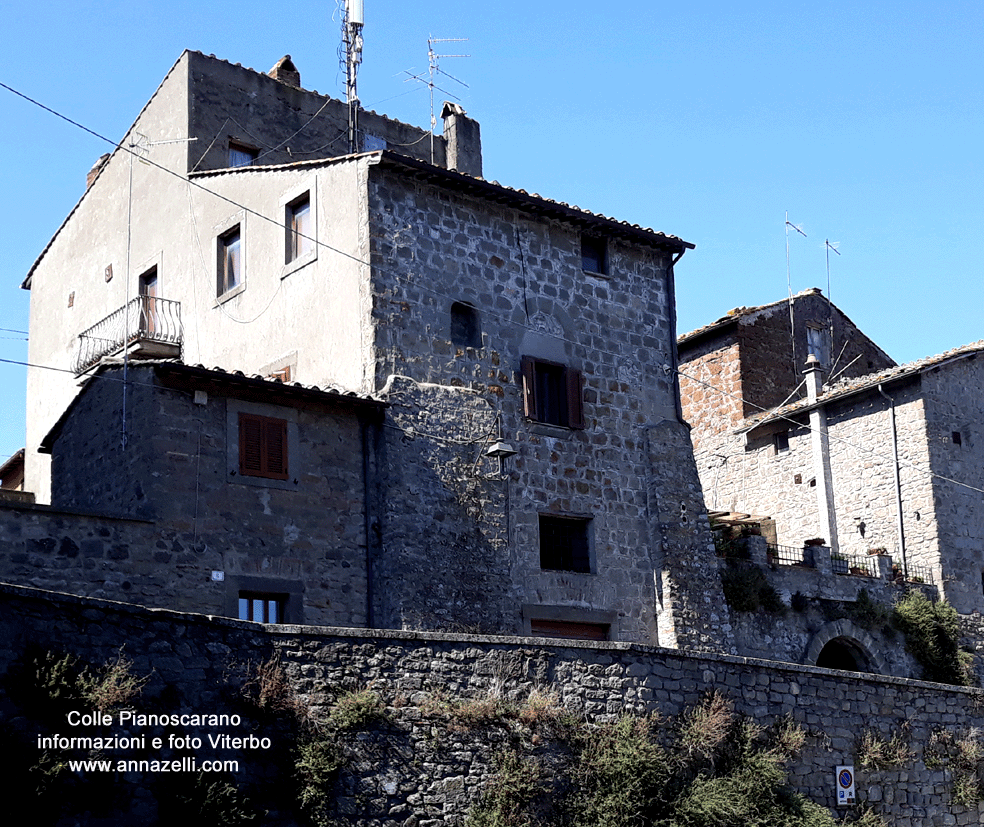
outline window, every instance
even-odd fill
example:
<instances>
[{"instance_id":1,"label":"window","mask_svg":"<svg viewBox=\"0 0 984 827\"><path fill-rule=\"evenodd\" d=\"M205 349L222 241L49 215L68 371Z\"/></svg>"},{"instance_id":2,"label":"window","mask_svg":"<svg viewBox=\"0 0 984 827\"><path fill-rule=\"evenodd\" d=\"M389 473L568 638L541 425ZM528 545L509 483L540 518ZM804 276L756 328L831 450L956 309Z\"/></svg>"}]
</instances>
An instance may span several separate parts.
<instances>
[{"instance_id":1,"label":"window","mask_svg":"<svg viewBox=\"0 0 984 827\"><path fill-rule=\"evenodd\" d=\"M287 601L287 595L240 591L238 601L238 616L240 620L247 620L256 622L277 624L285 622L284 611Z\"/></svg>"},{"instance_id":2,"label":"window","mask_svg":"<svg viewBox=\"0 0 984 827\"><path fill-rule=\"evenodd\" d=\"M557 638L582 640L605 641L609 639L610 628L608 624L545 620L532 619L530 624L532 637Z\"/></svg>"},{"instance_id":3,"label":"window","mask_svg":"<svg viewBox=\"0 0 984 827\"><path fill-rule=\"evenodd\" d=\"M239 471L241 475L283 480L288 479L288 441L287 424L286 420L239 412Z\"/></svg>"},{"instance_id":4,"label":"window","mask_svg":"<svg viewBox=\"0 0 984 827\"><path fill-rule=\"evenodd\" d=\"M581 386L582 382L581 372L567 367L562 364L523 356L522 363L524 414L531 419L542 423L575 429L584 429L584 423Z\"/></svg>"},{"instance_id":5,"label":"window","mask_svg":"<svg viewBox=\"0 0 984 827\"><path fill-rule=\"evenodd\" d=\"M451 305L450 316L450 337L453 344L459 347L482 348L482 335L480 318L477 310L473 306L459 302L455 302Z\"/></svg>"},{"instance_id":6,"label":"window","mask_svg":"<svg viewBox=\"0 0 984 827\"><path fill-rule=\"evenodd\" d=\"M230 141L228 149L228 163L229 167L250 166L257 157L258 153L256 149Z\"/></svg>"},{"instance_id":7,"label":"window","mask_svg":"<svg viewBox=\"0 0 984 827\"><path fill-rule=\"evenodd\" d=\"M589 272L608 275L608 267L607 244L604 238L581 235L581 248L582 270Z\"/></svg>"},{"instance_id":8,"label":"window","mask_svg":"<svg viewBox=\"0 0 984 827\"><path fill-rule=\"evenodd\" d=\"M287 240L286 253L286 263L290 263L310 254L314 248L314 236L313 217L311 206L310 193L305 194L286 205L285 227Z\"/></svg>"},{"instance_id":9,"label":"window","mask_svg":"<svg viewBox=\"0 0 984 827\"><path fill-rule=\"evenodd\" d=\"M820 364L825 366L829 364L829 340L826 329L814 324L808 324L807 329L807 336L808 354L814 356Z\"/></svg>"},{"instance_id":10,"label":"window","mask_svg":"<svg viewBox=\"0 0 984 827\"><path fill-rule=\"evenodd\" d=\"M777 455L789 451L789 436L788 431L781 431L774 434L774 454Z\"/></svg>"},{"instance_id":11,"label":"window","mask_svg":"<svg viewBox=\"0 0 984 827\"><path fill-rule=\"evenodd\" d=\"M240 285L243 280L241 240L240 226L237 225L219 237L218 252L217 296L221 296Z\"/></svg>"},{"instance_id":12,"label":"window","mask_svg":"<svg viewBox=\"0 0 984 827\"><path fill-rule=\"evenodd\" d=\"M585 518L562 517L539 515L540 565L541 569L582 573L591 573L589 533L590 520Z\"/></svg>"}]
</instances>

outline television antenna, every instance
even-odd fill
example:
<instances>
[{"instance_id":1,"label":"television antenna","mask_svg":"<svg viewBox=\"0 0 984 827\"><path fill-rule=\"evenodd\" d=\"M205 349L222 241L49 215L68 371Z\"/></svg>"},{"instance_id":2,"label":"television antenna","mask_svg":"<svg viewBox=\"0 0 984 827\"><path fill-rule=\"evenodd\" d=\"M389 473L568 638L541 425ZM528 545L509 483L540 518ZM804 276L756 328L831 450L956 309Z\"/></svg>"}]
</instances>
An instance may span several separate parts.
<instances>
[{"instance_id":1,"label":"television antenna","mask_svg":"<svg viewBox=\"0 0 984 827\"><path fill-rule=\"evenodd\" d=\"M466 58L471 56L466 54L438 54L435 50L435 44L467 42L469 38L436 38L428 36L428 61L429 65L428 76L426 80L419 74L413 74L409 71L404 70L409 77L405 80L415 80L428 86L430 99L430 162L434 164L434 132L436 125L436 120L434 104L434 92L435 88L454 99L460 101L460 97L436 85L434 81L436 73L444 75L468 89L468 84L439 68L439 60L446 58Z\"/></svg>"},{"instance_id":2,"label":"television antenna","mask_svg":"<svg viewBox=\"0 0 984 827\"><path fill-rule=\"evenodd\" d=\"M785 212L785 234L787 277L788 303L789 308L790 324L791 347L793 374L795 377L797 369L795 348L793 294L791 286L790 263L789 231L790 227L804 237L807 237L801 226L791 223L788 218L788 211Z\"/></svg>"}]
</instances>

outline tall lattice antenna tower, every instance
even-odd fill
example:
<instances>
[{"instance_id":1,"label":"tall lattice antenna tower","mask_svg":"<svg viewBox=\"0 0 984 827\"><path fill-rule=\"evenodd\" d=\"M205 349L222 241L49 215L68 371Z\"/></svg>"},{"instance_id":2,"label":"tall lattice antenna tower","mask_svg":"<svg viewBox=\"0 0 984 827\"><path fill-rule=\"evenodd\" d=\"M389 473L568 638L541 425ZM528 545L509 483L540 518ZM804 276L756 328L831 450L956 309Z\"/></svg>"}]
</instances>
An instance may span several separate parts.
<instances>
[{"instance_id":1,"label":"tall lattice antenna tower","mask_svg":"<svg viewBox=\"0 0 984 827\"><path fill-rule=\"evenodd\" d=\"M364 14L364 0L345 0L345 12L342 23L342 36L345 54L346 92L346 99L348 106L348 152L353 153L358 151L358 118L359 102L357 88L357 76L358 68L362 61Z\"/></svg>"}]
</instances>

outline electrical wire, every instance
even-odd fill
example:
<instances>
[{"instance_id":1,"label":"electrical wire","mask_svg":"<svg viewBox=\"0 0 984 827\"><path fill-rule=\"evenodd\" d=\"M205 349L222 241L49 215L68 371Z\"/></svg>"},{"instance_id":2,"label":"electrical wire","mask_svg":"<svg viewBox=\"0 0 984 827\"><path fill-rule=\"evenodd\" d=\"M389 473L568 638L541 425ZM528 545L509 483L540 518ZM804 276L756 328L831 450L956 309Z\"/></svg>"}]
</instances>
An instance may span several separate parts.
<instances>
[{"instance_id":1,"label":"electrical wire","mask_svg":"<svg viewBox=\"0 0 984 827\"><path fill-rule=\"evenodd\" d=\"M899 464L904 466L917 473L926 475L932 478L951 483L978 493L984 494L984 489L950 478L919 465L909 460L899 460ZM736 400L765 413L770 413L776 409L768 409L747 400L742 396L730 393L718 387L677 369L677 373L682 376L722 395ZM847 439L830 434L828 429L827 438L841 443L849 447L890 463L895 463L894 457L871 448L856 444ZM809 424L796 420L790 415L779 415L777 419L788 422L811 433L815 430ZM732 455L737 456L739 452L735 451Z\"/></svg>"},{"instance_id":2,"label":"electrical wire","mask_svg":"<svg viewBox=\"0 0 984 827\"><path fill-rule=\"evenodd\" d=\"M146 163L250 214L281 227L280 221L241 204L185 176L149 159L140 159ZM0 81L1 87L89 134L131 155L136 155L129 148L108 138ZM910 461L904 461L904 465L917 472L983 494L984 490L920 467ZM455 300L450 294L435 290L417 282L408 280L395 270L377 265L377 269L421 290L443 298ZM370 262L350 253L308 236L302 236L316 244L364 266L372 266ZM676 369L678 374L727 396L734 398L764 412L768 410ZM890 458L868 447L854 445L851 441L828 434L828 437L882 459ZM611 366L616 368L624 358L622 354L591 346L591 352L612 356L615 360ZM482 311L488 316L496 319L507 325L512 325L533 331L531 326L523 325L498 314ZM0 359L0 362L25 365L29 367L44 368L75 374L70 370ZM537 330L541 334L578 346L582 344L559 334ZM810 428L786 415L779 417L801 427ZM672 370L667 366L665 370Z\"/></svg>"}]
</instances>

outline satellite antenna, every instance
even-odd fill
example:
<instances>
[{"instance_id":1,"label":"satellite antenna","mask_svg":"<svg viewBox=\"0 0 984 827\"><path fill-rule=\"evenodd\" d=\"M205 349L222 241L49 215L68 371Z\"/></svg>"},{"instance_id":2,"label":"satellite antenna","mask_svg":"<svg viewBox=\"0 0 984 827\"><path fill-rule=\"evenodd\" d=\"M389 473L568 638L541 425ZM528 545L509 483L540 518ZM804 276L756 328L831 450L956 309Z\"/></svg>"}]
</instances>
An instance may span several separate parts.
<instances>
[{"instance_id":1,"label":"satellite antenna","mask_svg":"<svg viewBox=\"0 0 984 827\"><path fill-rule=\"evenodd\" d=\"M346 101L348 105L348 150L350 154L358 151L358 116L359 102L357 90L357 70L362 61L364 14L364 0L346 0L342 34L345 53L346 87Z\"/></svg>"},{"instance_id":2,"label":"satellite antenna","mask_svg":"<svg viewBox=\"0 0 984 827\"><path fill-rule=\"evenodd\" d=\"M412 74L408 71L404 70L409 76L406 80L416 80L425 84L429 87L430 101L430 162L434 164L434 133L436 122L434 103L434 89L436 88L456 100L461 100L458 96L440 87L436 87L434 80L435 74L439 73L445 75L468 89L467 84L439 68L439 59L446 58L465 58L471 56L466 54L437 54L433 44L442 43L467 42L468 38L435 38L429 35L428 42L429 77L426 81L419 75Z\"/></svg>"},{"instance_id":3,"label":"satellite antenna","mask_svg":"<svg viewBox=\"0 0 984 827\"><path fill-rule=\"evenodd\" d=\"M788 218L788 211L786 211L785 216L786 257L787 269L787 279L788 301L790 320L791 347L793 374L795 377L797 371L795 348L794 325L793 293L791 286L789 245L789 228L791 227L803 237L808 237L802 229L800 225L796 225L790 222Z\"/></svg>"}]
</instances>

